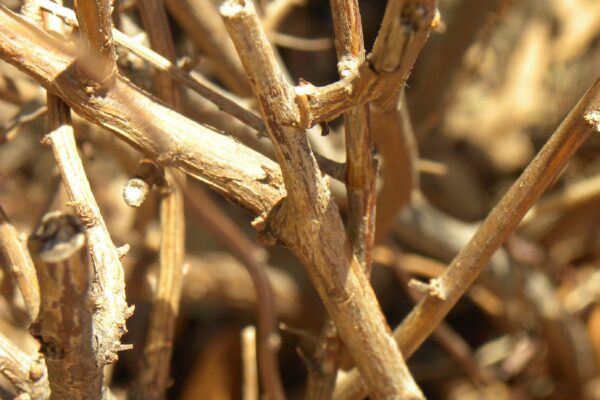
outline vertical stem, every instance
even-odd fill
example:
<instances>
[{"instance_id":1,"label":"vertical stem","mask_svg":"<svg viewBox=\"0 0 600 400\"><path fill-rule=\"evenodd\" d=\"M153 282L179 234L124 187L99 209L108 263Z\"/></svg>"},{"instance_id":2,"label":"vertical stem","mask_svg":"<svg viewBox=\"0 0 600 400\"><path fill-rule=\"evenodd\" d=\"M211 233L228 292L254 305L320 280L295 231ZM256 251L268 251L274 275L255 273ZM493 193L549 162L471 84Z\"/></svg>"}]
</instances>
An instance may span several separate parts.
<instances>
[{"instance_id":1,"label":"vertical stem","mask_svg":"<svg viewBox=\"0 0 600 400\"><path fill-rule=\"evenodd\" d=\"M52 212L45 215L38 230L30 239L30 246L36 262L42 296L42 301L38 318L31 328L32 333L40 343L40 350L44 356L47 367L52 399L104 399L109 398L108 390L104 387L103 365L97 362L94 344L92 293L90 289L92 274L85 248L84 227L75 216L56 212Z\"/></svg>"},{"instance_id":2,"label":"vertical stem","mask_svg":"<svg viewBox=\"0 0 600 400\"><path fill-rule=\"evenodd\" d=\"M142 399L163 399L170 384L170 365L172 353L175 322L179 309L184 273L185 239L185 222L183 192L186 184L185 174L169 168L165 172L168 187L162 193L160 204L161 238L160 251L160 267L156 291L154 297L149 329L144 350L143 367L137 380L134 397ZM176 56L165 10L161 0L140 0L138 5L152 48L171 62L175 62ZM157 71L155 75L155 89L162 100L176 110L180 108L180 94L176 82L165 72Z\"/></svg>"},{"instance_id":3,"label":"vertical stem","mask_svg":"<svg viewBox=\"0 0 600 400\"><path fill-rule=\"evenodd\" d=\"M97 75L97 83L101 84L107 81L113 76L116 71L116 55L113 42L112 33L112 22L111 18L112 10L112 2L109 0L76 0L74 4L85 52L84 59L87 66L92 66Z\"/></svg>"},{"instance_id":4,"label":"vertical stem","mask_svg":"<svg viewBox=\"0 0 600 400\"><path fill-rule=\"evenodd\" d=\"M256 347L256 329L252 326L248 326L242 330L241 335L242 358L243 370L243 400L259 400L259 394L257 370Z\"/></svg>"},{"instance_id":5,"label":"vertical stem","mask_svg":"<svg viewBox=\"0 0 600 400\"><path fill-rule=\"evenodd\" d=\"M348 225L349 237L353 247L353 251L368 277L371 269L373 245L375 233L376 179L377 172L373 158L373 146L369 123L369 103L352 108L344 114L344 122L346 142L346 174L345 179L349 212ZM339 72L341 79L355 73L359 65L365 61L365 53L360 12L357 0L332 0L331 5ZM326 320L314 358L317 363L313 370L309 369L309 377L306 395L306 399L330 399L334 388L342 347L334 325Z\"/></svg>"}]
</instances>

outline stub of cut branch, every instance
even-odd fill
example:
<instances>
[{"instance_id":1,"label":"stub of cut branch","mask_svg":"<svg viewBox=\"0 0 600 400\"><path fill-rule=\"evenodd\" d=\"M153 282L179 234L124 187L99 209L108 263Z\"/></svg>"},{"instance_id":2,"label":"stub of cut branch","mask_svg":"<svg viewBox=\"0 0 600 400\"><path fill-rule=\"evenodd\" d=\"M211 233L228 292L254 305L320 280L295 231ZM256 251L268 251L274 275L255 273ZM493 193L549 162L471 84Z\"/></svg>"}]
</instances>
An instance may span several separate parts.
<instances>
[{"instance_id":1,"label":"stub of cut branch","mask_svg":"<svg viewBox=\"0 0 600 400\"><path fill-rule=\"evenodd\" d=\"M18 286L24 301L29 321L33 322L37 317L40 301L39 287L36 272L28 250L25 243L20 238L19 234L15 228L10 222L1 206L0 209L0 253L4 259L9 270Z\"/></svg>"},{"instance_id":2,"label":"stub of cut branch","mask_svg":"<svg viewBox=\"0 0 600 400\"><path fill-rule=\"evenodd\" d=\"M371 287L358 262L349 248L339 212L329 190L327 178L323 176L318 168L304 131L297 127L286 125L286 121L298 120L300 115L293 88L289 87L276 61L272 50L251 1L231 0L224 3L221 8L221 13L251 82L279 163L281 167L288 196L266 218L259 221L258 225L265 229L265 235L272 235L291 248L303 263L329 314L337 326L344 341L355 359L374 398L381 399L403 398L408 399L421 399L422 394L410 374L396 345L391 340L385 321Z\"/></svg>"},{"instance_id":3,"label":"stub of cut branch","mask_svg":"<svg viewBox=\"0 0 600 400\"><path fill-rule=\"evenodd\" d=\"M150 191L154 185L164 183L164 171L153 162L148 160L143 160L138 167L138 169L134 177L130 178L123 187L123 199L128 206L135 207L140 207L145 200Z\"/></svg>"},{"instance_id":4,"label":"stub of cut branch","mask_svg":"<svg viewBox=\"0 0 600 400\"><path fill-rule=\"evenodd\" d=\"M67 204L72 206L84 225L90 257L94 267L94 274L91 285L90 300L94 307L93 324L96 363L101 366L115 362L118 358L117 352L123 349L119 340L126 330L125 322L132 312L125 301L124 274L118 252L111 238L93 195L76 146L68 106L55 96L48 96L48 122L49 132L44 138L44 143L51 146L64 185L71 201Z\"/></svg>"},{"instance_id":5,"label":"stub of cut branch","mask_svg":"<svg viewBox=\"0 0 600 400\"><path fill-rule=\"evenodd\" d=\"M404 354L409 358L444 318L483 270L496 250L500 247L517 226L519 222L546 188L552 183L576 151L595 130L584 117L592 111L600 109L600 81L598 79L567 116L542 149L483 222L467 245L459 252L450 265L438 279L440 284L446 289L446 300L442 300L435 296L429 295L422 299L394 332L394 336ZM354 370L346 376L336 389L336 393L353 393L349 398L359 398L367 394L366 388L362 385L358 371Z\"/></svg>"},{"instance_id":6,"label":"stub of cut branch","mask_svg":"<svg viewBox=\"0 0 600 400\"><path fill-rule=\"evenodd\" d=\"M40 283L42 301L38 318L31 328L32 335L40 342L40 351L44 355L48 371L48 377L52 396L58 398L81 398L100 399L107 398L103 371L104 365L97 362L94 336L91 282L93 275L88 261L84 228L76 216L56 212L52 212L45 215L36 233L30 237L29 245L35 260Z\"/></svg>"}]
</instances>

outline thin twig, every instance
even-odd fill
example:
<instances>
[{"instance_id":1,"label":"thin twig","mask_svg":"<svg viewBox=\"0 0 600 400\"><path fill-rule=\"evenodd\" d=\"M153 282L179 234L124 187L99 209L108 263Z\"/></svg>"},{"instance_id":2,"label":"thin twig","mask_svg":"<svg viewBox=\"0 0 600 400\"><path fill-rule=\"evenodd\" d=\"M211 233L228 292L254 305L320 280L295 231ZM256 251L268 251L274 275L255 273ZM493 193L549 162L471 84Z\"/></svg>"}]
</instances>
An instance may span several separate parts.
<instances>
[{"instance_id":1,"label":"thin twig","mask_svg":"<svg viewBox=\"0 0 600 400\"><path fill-rule=\"evenodd\" d=\"M399 213L410 201L414 189L419 187L419 174L417 169L418 151L404 91L402 91L398 102L389 104L393 106L386 110L372 104L371 111L371 128L378 151L384 160L382 169L383 181L378 197L375 237L375 242L379 243L387 236L394 225Z\"/></svg>"},{"instance_id":2,"label":"thin twig","mask_svg":"<svg viewBox=\"0 0 600 400\"><path fill-rule=\"evenodd\" d=\"M166 2L169 11L186 32L197 47L207 54L214 66L214 71L222 82L237 94L243 96L251 96L252 92L246 75L229 37L221 21L214 3L209 0L171 0Z\"/></svg>"},{"instance_id":3,"label":"thin twig","mask_svg":"<svg viewBox=\"0 0 600 400\"><path fill-rule=\"evenodd\" d=\"M46 114L47 110L45 105L40 105L38 101L36 100L22 106L18 113L0 127L0 146L14 139L18 130L18 128L37 119Z\"/></svg>"},{"instance_id":4,"label":"thin twig","mask_svg":"<svg viewBox=\"0 0 600 400\"><path fill-rule=\"evenodd\" d=\"M278 237L295 252L304 264L331 317L340 331L341 335L360 368L375 398L422 398L422 394L410 374L397 347L390 340L384 318L377 306L377 300L359 264L347 246L343 225L336 205L329 190L328 183L319 170L303 130L292 126L287 126L285 121L298 120L299 112L293 88L289 87L274 57L272 50L251 2L240 0L226 1L221 8L225 23L251 81L282 171L288 195L272 212L255 221L255 227L263 230L264 237L271 235Z\"/></svg>"},{"instance_id":5,"label":"thin twig","mask_svg":"<svg viewBox=\"0 0 600 400\"><path fill-rule=\"evenodd\" d=\"M243 369L243 400L259 400L259 395L256 352L256 329L252 326L246 326L241 332L242 361Z\"/></svg>"},{"instance_id":6,"label":"thin twig","mask_svg":"<svg viewBox=\"0 0 600 400\"><path fill-rule=\"evenodd\" d=\"M35 269L29 252L25 244L20 238L19 234L15 228L10 222L1 206L0 208L0 252L8 266L10 272L18 286L26 307L29 322L33 322L37 318L40 302L40 295L39 286Z\"/></svg>"},{"instance_id":7,"label":"thin twig","mask_svg":"<svg viewBox=\"0 0 600 400\"><path fill-rule=\"evenodd\" d=\"M106 399L111 398L104 384L103 364L98 362L94 336L98 333L93 327L94 310L89 306L93 299L91 284L93 276L86 252L84 229L82 224L75 216L58 212L52 212L45 215L39 228L29 241L38 273L42 298L39 315L31 329L32 334L41 344L40 350L44 355L48 371L48 378L53 398L73 398Z\"/></svg>"},{"instance_id":8,"label":"thin twig","mask_svg":"<svg viewBox=\"0 0 600 400\"><path fill-rule=\"evenodd\" d=\"M227 215L223 213L204 191L190 185L185 192L185 197L192 212L201 220L203 225L221 241L225 244L229 250L246 268L255 288L256 296L258 323L258 332L257 349L260 368L259 371L266 393L272 396L283 390L277 360L277 351L279 347L280 339L277 330L277 320L275 312L275 305L273 292L266 271L264 263L259 260L259 249L249 241L246 236Z\"/></svg>"},{"instance_id":9,"label":"thin twig","mask_svg":"<svg viewBox=\"0 0 600 400\"><path fill-rule=\"evenodd\" d=\"M554 133L542 149L483 222L471 240L454 259L438 281L445 294L446 300L430 295L424 297L394 332L394 336L404 354L409 357L432 332L448 313L485 267L494 253L514 230L527 211L542 193L553 181L584 141L594 132L598 132L597 127L585 120L584 116L600 108L600 80L598 80L577 104ZM336 390L342 393L353 393L349 398L359 398L367 393L361 383L358 371L355 370L348 374Z\"/></svg>"},{"instance_id":10,"label":"thin twig","mask_svg":"<svg viewBox=\"0 0 600 400\"><path fill-rule=\"evenodd\" d=\"M167 169L164 173L167 184L163 191L160 202L161 238L159 257L160 265L156 291L154 296L148 332L144 349L143 367L136 380L135 398L158 400L163 399L171 383L170 367L176 319L178 315L184 275L185 237L185 222L183 192L186 184L185 174L173 169ZM175 62L176 56L166 13L162 2L158 0L142 0L137 3L152 48L171 62ZM166 73L159 71L154 75L154 86L158 96L175 110L180 109L180 93L176 82Z\"/></svg>"},{"instance_id":11,"label":"thin twig","mask_svg":"<svg viewBox=\"0 0 600 400\"><path fill-rule=\"evenodd\" d=\"M47 369L41 356L32 357L25 353L16 346L4 335L0 334L0 372L16 389L18 394L17 399L44 400L49 399L50 393L48 382Z\"/></svg>"}]
</instances>

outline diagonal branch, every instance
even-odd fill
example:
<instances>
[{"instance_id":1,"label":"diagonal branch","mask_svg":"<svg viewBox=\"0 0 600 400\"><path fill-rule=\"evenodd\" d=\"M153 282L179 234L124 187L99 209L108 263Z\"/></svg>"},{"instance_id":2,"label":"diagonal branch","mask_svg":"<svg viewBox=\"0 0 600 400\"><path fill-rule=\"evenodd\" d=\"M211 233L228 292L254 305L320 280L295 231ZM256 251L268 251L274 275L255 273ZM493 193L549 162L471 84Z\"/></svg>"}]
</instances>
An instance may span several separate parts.
<instances>
[{"instance_id":1,"label":"diagonal branch","mask_svg":"<svg viewBox=\"0 0 600 400\"><path fill-rule=\"evenodd\" d=\"M62 42L48 35L4 7L0 5L0 58L6 60L37 80L51 92L59 96L82 117L112 132L164 166L174 166L194 177L207 183L210 187L256 215L269 211L283 196L281 171L276 163L230 138L212 131L186 118L164 106L120 76L101 96L90 96L81 81L86 79L86 69L73 67L77 55Z\"/></svg>"},{"instance_id":2,"label":"diagonal branch","mask_svg":"<svg viewBox=\"0 0 600 400\"><path fill-rule=\"evenodd\" d=\"M0 253L6 262L8 267L18 286L24 301L27 314L29 318L29 322L33 322L36 318L38 313L40 302L40 297L39 286L35 269L29 252L24 242L19 239L19 235L15 227L11 224L1 206L0 209Z\"/></svg>"},{"instance_id":3,"label":"diagonal branch","mask_svg":"<svg viewBox=\"0 0 600 400\"><path fill-rule=\"evenodd\" d=\"M394 332L394 336L404 354L410 356L435 329L483 270L493 255L515 229L519 222L546 188L550 185L584 141L594 132L600 132L599 127L589 121L589 116L600 110L600 81L598 79L567 116L542 149L483 222L471 240L460 252L441 276L437 279L437 283L443 292L445 299L430 294L423 298ZM366 395L367 391L360 381L360 376L357 370L352 370L336 388L336 393L354 393L346 398L360 398Z\"/></svg>"}]
</instances>

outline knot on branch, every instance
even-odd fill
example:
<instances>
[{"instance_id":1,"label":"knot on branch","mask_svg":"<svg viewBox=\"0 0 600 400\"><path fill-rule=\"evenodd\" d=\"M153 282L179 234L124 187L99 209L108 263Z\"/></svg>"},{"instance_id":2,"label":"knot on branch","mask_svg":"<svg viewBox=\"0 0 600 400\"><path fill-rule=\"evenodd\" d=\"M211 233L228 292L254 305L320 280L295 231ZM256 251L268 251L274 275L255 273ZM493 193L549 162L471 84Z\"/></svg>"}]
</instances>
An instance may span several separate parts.
<instances>
[{"instance_id":1,"label":"knot on branch","mask_svg":"<svg viewBox=\"0 0 600 400\"><path fill-rule=\"evenodd\" d=\"M583 118L585 122L598 132L600 132L600 110L591 110L584 114Z\"/></svg>"},{"instance_id":2,"label":"knot on branch","mask_svg":"<svg viewBox=\"0 0 600 400\"><path fill-rule=\"evenodd\" d=\"M298 119L297 123L300 128L306 129L310 128L314 123L314 117L312 114L310 105L308 100L308 96L313 92L314 86L307 81L301 80L299 85L294 88L295 97L295 101L298 107Z\"/></svg>"},{"instance_id":3,"label":"knot on branch","mask_svg":"<svg viewBox=\"0 0 600 400\"><path fill-rule=\"evenodd\" d=\"M427 283L419 281L414 279L410 280L408 286L426 295L437 299L443 301L447 301L447 293L446 289L442 283L440 279L433 278Z\"/></svg>"},{"instance_id":4,"label":"knot on branch","mask_svg":"<svg viewBox=\"0 0 600 400\"><path fill-rule=\"evenodd\" d=\"M286 218L286 207L285 206L287 197L284 197L273 206L270 211L263 213L254 219L251 224L258 234L258 239L260 243L266 246L274 245L278 243L284 229L289 228L290 220Z\"/></svg>"}]
</instances>

